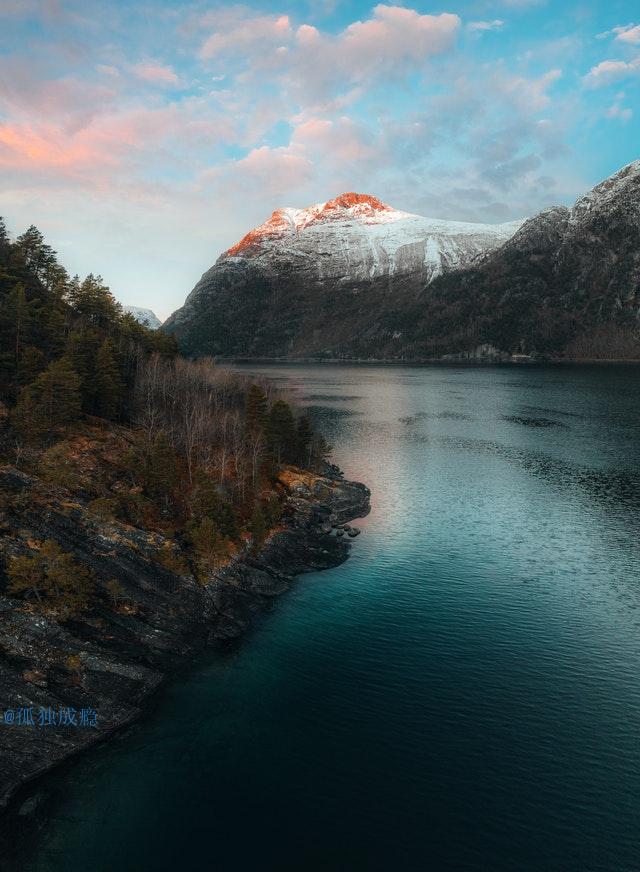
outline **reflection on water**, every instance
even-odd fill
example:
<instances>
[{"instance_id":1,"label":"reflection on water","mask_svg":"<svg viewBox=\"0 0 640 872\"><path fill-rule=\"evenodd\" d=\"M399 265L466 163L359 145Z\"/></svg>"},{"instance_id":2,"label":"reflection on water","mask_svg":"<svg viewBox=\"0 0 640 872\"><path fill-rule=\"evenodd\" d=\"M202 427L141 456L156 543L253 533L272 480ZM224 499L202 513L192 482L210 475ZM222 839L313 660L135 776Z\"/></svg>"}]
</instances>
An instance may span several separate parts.
<instances>
[{"instance_id":1,"label":"reflection on water","mask_svg":"<svg viewBox=\"0 0 640 872\"><path fill-rule=\"evenodd\" d=\"M633 368L446 368L339 366L261 366L299 397L335 447L335 461L373 489L372 510L345 566L304 579L263 617L247 640L167 688L152 715L114 742L46 783L55 800L53 817L18 867L26 872L196 869L341 872L456 870L508 872L620 872L640 869L640 743L640 419L637 400L640 372Z\"/></svg>"}]
</instances>

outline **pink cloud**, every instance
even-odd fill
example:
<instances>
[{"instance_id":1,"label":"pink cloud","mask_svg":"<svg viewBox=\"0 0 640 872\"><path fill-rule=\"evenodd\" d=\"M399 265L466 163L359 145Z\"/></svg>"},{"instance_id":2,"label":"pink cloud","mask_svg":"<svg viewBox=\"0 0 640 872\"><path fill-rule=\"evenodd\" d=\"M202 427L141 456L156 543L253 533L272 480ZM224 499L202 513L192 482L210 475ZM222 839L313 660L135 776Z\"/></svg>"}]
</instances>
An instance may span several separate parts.
<instances>
[{"instance_id":1,"label":"pink cloud","mask_svg":"<svg viewBox=\"0 0 640 872\"><path fill-rule=\"evenodd\" d=\"M103 163L110 158L105 154L98 156L97 151L85 137L68 137L50 125L41 125L37 130L29 125L11 124L2 124L0 128L0 166L14 168L49 169L67 169L98 162Z\"/></svg>"},{"instance_id":2,"label":"pink cloud","mask_svg":"<svg viewBox=\"0 0 640 872\"><path fill-rule=\"evenodd\" d=\"M162 148L170 144L174 151L173 160L176 167L180 162L179 149L198 150L221 141L231 141L236 135L232 121L221 117L212 117L203 104L187 101L155 108L140 107L126 111L107 113L90 121L87 125L78 129L70 130L50 122L10 123L0 125L0 166L44 172L55 170L93 183L122 171L125 179L136 164L156 158Z\"/></svg>"},{"instance_id":3,"label":"pink cloud","mask_svg":"<svg viewBox=\"0 0 640 872\"><path fill-rule=\"evenodd\" d=\"M165 65L158 63L140 63L133 66L131 69L135 76L142 80L151 84L160 85L168 85L173 86L178 85L179 79L176 73L171 66Z\"/></svg>"},{"instance_id":4,"label":"pink cloud","mask_svg":"<svg viewBox=\"0 0 640 872\"><path fill-rule=\"evenodd\" d=\"M640 25L629 26L624 28L616 28L615 31L617 33L616 40L625 43L633 45L640 45Z\"/></svg>"},{"instance_id":5,"label":"pink cloud","mask_svg":"<svg viewBox=\"0 0 640 872\"><path fill-rule=\"evenodd\" d=\"M338 40L338 45L352 71L355 78L361 78L369 74L394 67L407 61L419 64L425 61L429 56L440 53L450 48L460 27L460 19L457 15L445 13L438 15L422 15L414 10L395 6L377 5L374 9L372 18L364 22L356 22L348 26Z\"/></svg>"},{"instance_id":6,"label":"pink cloud","mask_svg":"<svg viewBox=\"0 0 640 872\"><path fill-rule=\"evenodd\" d=\"M618 60L606 60L593 67L583 79L584 83L591 88L595 88L607 85L615 81L640 73L640 56L629 62Z\"/></svg>"},{"instance_id":7,"label":"pink cloud","mask_svg":"<svg viewBox=\"0 0 640 872\"><path fill-rule=\"evenodd\" d=\"M288 16L250 16L243 10L232 17L230 11L215 13L206 20L215 23L216 29L207 39L200 50L201 59L216 61L222 57L241 71L238 80L244 83L255 80L267 71L285 80L293 90L321 97L355 83L377 80L386 76L407 74L424 65L430 58L451 48L461 25L460 18L455 14L423 15L412 9L380 4L373 9L371 19L353 22L336 35L325 33L311 25L303 24L294 30Z\"/></svg>"},{"instance_id":8,"label":"pink cloud","mask_svg":"<svg viewBox=\"0 0 640 872\"><path fill-rule=\"evenodd\" d=\"M230 16L233 10L223 10L220 14L212 13L205 17L204 21L213 24L216 29L205 41L200 51L201 58L207 60L236 51L249 51L255 46L262 50L288 40L293 32L288 15L272 16L236 16L235 22Z\"/></svg>"},{"instance_id":9,"label":"pink cloud","mask_svg":"<svg viewBox=\"0 0 640 872\"><path fill-rule=\"evenodd\" d=\"M368 140L367 132L363 130L352 120L346 117L333 120L316 118L310 119L298 125L294 130L291 141L292 147L315 158L319 161L329 161L345 165L358 161L365 161L374 155L375 151Z\"/></svg>"}]
</instances>

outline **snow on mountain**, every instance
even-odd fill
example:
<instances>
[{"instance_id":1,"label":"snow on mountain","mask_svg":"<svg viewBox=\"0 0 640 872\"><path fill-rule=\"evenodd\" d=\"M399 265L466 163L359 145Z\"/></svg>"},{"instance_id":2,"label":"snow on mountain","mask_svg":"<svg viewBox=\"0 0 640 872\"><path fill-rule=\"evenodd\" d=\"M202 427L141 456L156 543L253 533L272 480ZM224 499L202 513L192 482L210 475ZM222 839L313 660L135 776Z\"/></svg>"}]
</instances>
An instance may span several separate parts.
<instances>
[{"instance_id":1,"label":"snow on mountain","mask_svg":"<svg viewBox=\"0 0 640 872\"><path fill-rule=\"evenodd\" d=\"M130 314L141 324L155 330L161 326L161 322L151 309L138 307L130 305L125 305L123 308L124 312Z\"/></svg>"},{"instance_id":2,"label":"snow on mountain","mask_svg":"<svg viewBox=\"0 0 640 872\"><path fill-rule=\"evenodd\" d=\"M423 271L426 283L444 272L466 264L479 254L494 248L509 239L519 227L521 222L492 225L430 219L392 208L373 196L347 192L330 201L302 209L288 208L276 210L268 220L253 230L225 253L222 257L285 258L316 257L324 278L341 276L345 280Z\"/></svg>"},{"instance_id":3,"label":"snow on mountain","mask_svg":"<svg viewBox=\"0 0 640 872\"><path fill-rule=\"evenodd\" d=\"M233 356L301 356L318 353L329 356L338 348L366 348L374 323L388 325L389 336L405 332L404 314L435 278L474 263L478 257L497 248L514 235L521 222L493 225L430 219L395 209L369 194L345 193L334 199L302 209L280 208L219 257L216 263L203 275L183 305L162 327L175 334L185 353Z\"/></svg>"}]
</instances>

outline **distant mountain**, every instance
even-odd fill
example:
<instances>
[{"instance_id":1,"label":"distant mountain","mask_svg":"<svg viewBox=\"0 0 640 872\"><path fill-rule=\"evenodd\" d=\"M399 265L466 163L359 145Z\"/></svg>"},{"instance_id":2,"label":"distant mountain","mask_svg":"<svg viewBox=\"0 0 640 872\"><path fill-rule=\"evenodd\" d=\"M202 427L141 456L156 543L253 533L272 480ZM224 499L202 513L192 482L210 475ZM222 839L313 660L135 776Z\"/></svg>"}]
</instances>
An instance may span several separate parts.
<instances>
[{"instance_id":1,"label":"distant mountain","mask_svg":"<svg viewBox=\"0 0 640 872\"><path fill-rule=\"evenodd\" d=\"M576 358L640 358L640 160L621 169L578 200L573 208L557 207L545 211L526 222L510 240L472 266L435 280L411 309L398 314L404 316L401 325L403 352L411 356L436 356L452 352L468 352L484 343L503 351ZM384 352L391 353L392 342L381 342Z\"/></svg>"},{"instance_id":2,"label":"distant mountain","mask_svg":"<svg viewBox=\"0 0 640 872\"><path fill-rule=\"evenodd\" d=\"M130 305L125 305L123 308L125 312L130 314L140 323L152 329L159 329L162 323L152 310L145 308L138 307Z\"/></svg>"},{"instance_id":3,"label":"distant mountain","mask_svg":"<svg viewBox=\"0 0 640 872\"><path fill-rule=\"evenodd\" d=\"M479 255L500 245L516 231L520 222L490 225L432 220L391 208L373 196L351 193L305 209L280 209L226 252L200 280L182 307L168 319L163 328L175 334L186 353L231 356L285 356L330 355L347 352L355 337L374 335L388 305L402 299L408 306L426 285L438 276L470 263Z\"/></svg>"},{"instance_id":4,"label":"distant mountain","mask_svg":"<svg viewBox=\"0 0 640 872\"><path fill-rule=\"evenodd\" d=\"M182 307L165 324L186 353L245 357L426 359L446 357L504 359L514 354L548 357L597 358L640 358L640 164L637 160L594 188L571 208L556 206L524 222L493 226L434 221L394 210L370 196L349 194L307 210L282 209L226 252L198 283Z\"/></svg>"}]
</instances>

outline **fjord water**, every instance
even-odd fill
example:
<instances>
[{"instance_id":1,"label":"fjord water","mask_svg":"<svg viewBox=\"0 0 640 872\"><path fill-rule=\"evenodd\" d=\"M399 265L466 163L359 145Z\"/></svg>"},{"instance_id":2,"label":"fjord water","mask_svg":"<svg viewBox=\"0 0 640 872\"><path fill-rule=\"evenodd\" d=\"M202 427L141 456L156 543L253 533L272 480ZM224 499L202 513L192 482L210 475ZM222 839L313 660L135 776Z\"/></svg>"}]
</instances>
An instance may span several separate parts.
<instances>
[{"instance_id":1,"label":"fjord water","mask_svg":"<svg viewBox=\"0 0 640 872\"><path fill-rule=\"evenodd\" d=\"M304 577L261 618L248 636L226 653L209 657L162 691L150 714L122 736L80 760L43 786L56 797L50 822L36 837L20 869L158 872L177 869L360 872L377 870L489 870L493 872L639 870L640 862L640 370L633 368L448 368L272 365L252 368L277 379L307 405L335 447L335 462L372 489L372 511L346 565Z\"/></svg>"}]
</instances>

